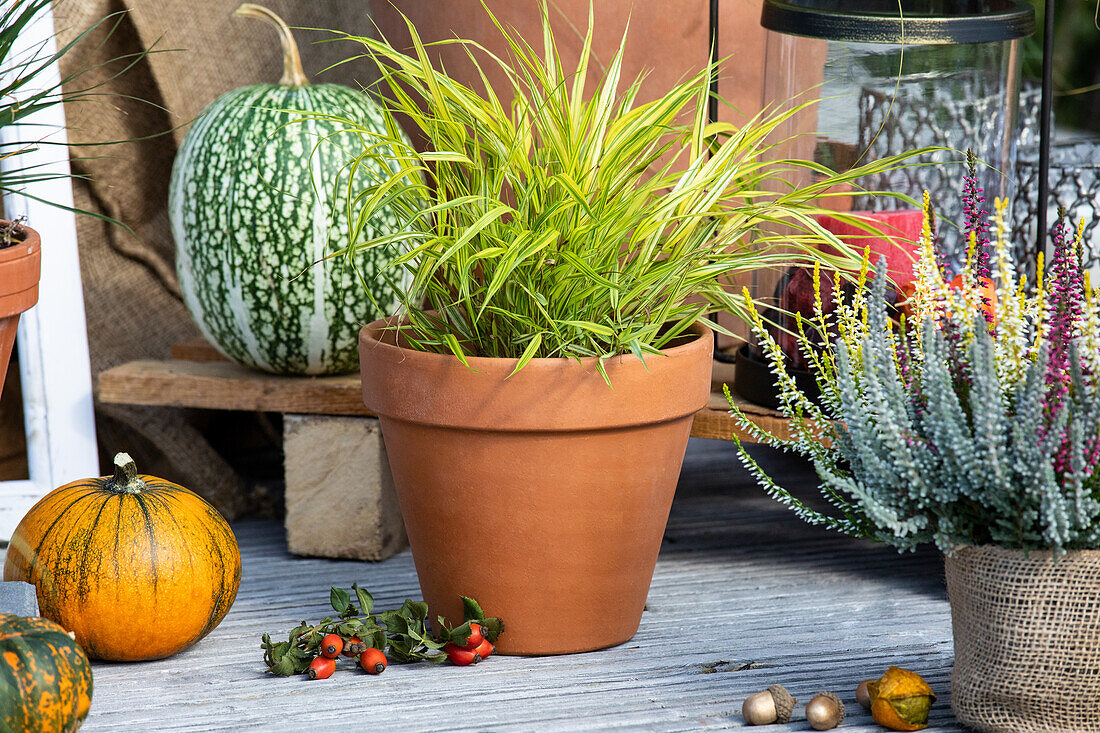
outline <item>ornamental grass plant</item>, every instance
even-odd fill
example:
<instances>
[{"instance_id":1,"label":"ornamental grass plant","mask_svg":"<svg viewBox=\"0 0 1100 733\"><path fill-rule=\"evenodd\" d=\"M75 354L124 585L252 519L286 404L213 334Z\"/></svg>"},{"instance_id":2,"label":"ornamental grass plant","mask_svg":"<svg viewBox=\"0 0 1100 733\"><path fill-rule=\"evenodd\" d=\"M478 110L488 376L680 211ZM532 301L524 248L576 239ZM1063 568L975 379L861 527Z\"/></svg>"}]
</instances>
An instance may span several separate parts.
<instances>
[{"instance_id":1,"label":"ornamental grass plant","mask_svg":"<svg viewBox=\"0 0 1100 733\"><path fill-rule=\"evenodd\" d=\"M69 176L57 172L40 163L25 162L27 155L43 146L62 144L50 139L51 130L37 130L29 120L35 113L61 104L93 101L102 94L103 81L81 87L78 79L93 69L81 69L59 78L50 77L51 67L101 26L107 27L109 36L124 16L122 12L111 13L84 30L67 43L49 52L42 46L23 49L20 41L50 4L50 0L11 0L0 9L0 130L21 126L17 135L8 134L0 146L0 158L7 162L0 172L0 195L18 194L54 206L115 223L111 218L95 212L78 210L42 199L27 191L27 187L40 182ZM151 50L111 58L112 78L125 73ZM16 226L0 230L0 247L11 244Z\"/></svg>"},{"instance_id":2,"label":"ornamental grass plant","mask_svg":"<svg viewBox=\"0 0 1100 733\"><path fill-rule=\"evenodd\" d=\"M653 355L715 309L747 316L746 305L725 290L719 280L759 268L819 261L832 266L857 266L858 258L814 219L824 199L847 195L861 177L899 167L909 156L894 156L839 174L808 161L768 159L781 125L799 110L765 110L739 126L707 123L710 68L702 68L652 101L641 101L643 76L626 83L622 75L625 37L592 83L597 61L592 55L592 12L576 66L567 69L551 28L547 4L541 1L542 48L505 27L485 8L507 46L503 57L468 39L440 42L462 46L483 84L470 88L431 64L431 50L408 22L413 51L405 54L383 40L348 35L380 69L381 100L391 115L385 135L373 134L348 119L339 121L363 142L348 182L347 214L351 223L351 245L341 253L354 263L360 250L384 248L391 254L385 276L400 286L405 342L414 349L469 356L514 358L520 370L531 358L598 357L601 373L605 359L621 354ZM372 213L386 207L398 212L405 230L380 237L367 226ZM427 143L423 153L405 140L392 116L404 119ZM508 106L488 82L490 68L503 73L512 102ZM840 255L825 255L817 245L829 241ZM797 176L812 181L802 188L786 183Z\"/></svg>"},{"instance_id":3,"label":"ornamental grass plant","mask_svg":"<svg viewBox=\"0 0 1100 733\"><path fill-rule=\"evenodd\" d=\"M849 297L837 283L833 313L822 307L820 268L813 271L817 298L812 317L797 319L801 348L813 365L821 395L815 402L796 388L775 342L754 310L754 330L765 346L781 393L782 412L790 418L791 439L781 439L757 428L732 404L742 427L763 442L810 459L821 481L821 491L833 510L818 512L775 483L741 446L741 458L771 496L790 506L802 519L851 535L879 540L906 550L930 541L946 551L965 545L995 545L1008 548L1051 550L1057 556L1074 549L1100 549L1100 294L1081 267L1081 229L1074 234L1063 221L1053 234L1053 257L1032 288L1017 273L1006 220L1006 201L997 201L991 223L973 178L967 178L965 231L971 245L961 273L953 274L938 255L928 203L912 291L899 318L887 311L885 277L876 277L865 264Z\"/></svg>"}]
</instances>

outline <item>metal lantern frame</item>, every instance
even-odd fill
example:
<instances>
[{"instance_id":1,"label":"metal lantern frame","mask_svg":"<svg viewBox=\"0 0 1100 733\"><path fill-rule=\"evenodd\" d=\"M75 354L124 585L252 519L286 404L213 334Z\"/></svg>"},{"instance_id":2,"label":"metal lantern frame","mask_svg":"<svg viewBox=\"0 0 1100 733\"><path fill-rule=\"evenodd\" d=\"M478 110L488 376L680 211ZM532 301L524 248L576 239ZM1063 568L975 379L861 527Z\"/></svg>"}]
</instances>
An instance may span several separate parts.
<instances>
[{"instance_id":1,"label":"metal lantern frame","mask_svg":"<svg viewBox=\"0 0 1100 733\"><path fill-rule=\"evenodd\" d=\"M907 0L863 0L859 2L841 2L833 0L765 0L761 17L761 25L772 31L837 41L917 44L962 44L995 42L1021 38L1031 34L1035 27L1034 8L1018 0L1004 0L996 10L969 14L961 11L965 3L944 2L943 6L958 5L960 12L950 13L943 11L931 16L917 12ZM1048 227L1049 176L1051 143L1053 23L1055 0L1046 0L1043 51L1043 70L1040 97L1037 235L1036 256L1042 252ZM712 98L709 108L710 122L717 122L719 0L710 0L710 45ZM715 349L716 359L733 360Z\"/></svg>"}]
</instances>

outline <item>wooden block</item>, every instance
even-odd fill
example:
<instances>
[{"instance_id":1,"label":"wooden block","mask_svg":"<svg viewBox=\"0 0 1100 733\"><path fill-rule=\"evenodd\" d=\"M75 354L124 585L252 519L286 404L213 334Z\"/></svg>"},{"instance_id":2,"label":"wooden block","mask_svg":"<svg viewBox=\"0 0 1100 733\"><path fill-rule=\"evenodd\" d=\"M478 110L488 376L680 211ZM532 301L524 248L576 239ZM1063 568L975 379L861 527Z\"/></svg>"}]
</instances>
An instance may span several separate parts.
<instances>
[{"instance_id":1,"label":"wooden block","mask_svg":"<svg viewBox=\"0 0 1100 733\"><path fill-rule=\"evenodd\" d=\"M174 360L170 361L135 361L101 372L98 382L98 400L108 403L172 406L195 408L332 415L373 415L363 404L359 374L318 377L277 376L255 371L229 361L210 361L202 362Z\"/></svg>"},{"instance_id":2,"label":"wooden block","mask_svg":"<svg viewBox=\"0 0 1100 733\"><path fill-rule=\"evenodd\" d=\"M284 418L284 429L286 525L288 548L294 554L364 560L382 560L405 548L407 540L378 420L367 417L337 417L287 414Z\"/></svg>"}]
</instances>

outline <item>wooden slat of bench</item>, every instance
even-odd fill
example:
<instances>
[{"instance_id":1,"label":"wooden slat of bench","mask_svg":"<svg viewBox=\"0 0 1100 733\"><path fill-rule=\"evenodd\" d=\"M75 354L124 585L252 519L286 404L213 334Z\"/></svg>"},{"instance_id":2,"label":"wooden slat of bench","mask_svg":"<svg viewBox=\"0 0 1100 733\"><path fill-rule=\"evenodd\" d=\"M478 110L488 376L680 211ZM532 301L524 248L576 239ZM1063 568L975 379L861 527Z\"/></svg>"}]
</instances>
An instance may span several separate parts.
<instances>
[{"instance_id":1,"label":"wooden slat of bench","mask_svg":"<svg viewBox=\"0 0 1100 733\"><path fill-rule=\"evenodd\" d=\"M98 382L98 397L101 402L137 405L153 405L213 409L311 414L374 416L363 404L359 374L321 377L286 377L262 374L228 361L135 361L101 372Z\"/></svg>"},{"instance_id":2,"label":"wooden slat of bench","mask_svg":"<svg viewBox=\"0 0 1100 733\"><path fill-rule=\"evenodd\" d=\"M374 416L362 405L359 375L353 374L331 377L281 377L257 372L228 361L207 342L201 338L175 344L172 349L173 360L167 361L136 361L116 367L99 374L98 397L101 402L110 403L327 415ZM733 365L715 361L712 379L712 394L708 406L695 415L691 435L702 438L729 440L735 435L742 440L751 440L728 413L728 406L721 391L723 384L733 383ZM735 402L756 424L781 438L790 437L787 423L777 412L740 399L735 396Z\"/></svg>"}]
</instances>

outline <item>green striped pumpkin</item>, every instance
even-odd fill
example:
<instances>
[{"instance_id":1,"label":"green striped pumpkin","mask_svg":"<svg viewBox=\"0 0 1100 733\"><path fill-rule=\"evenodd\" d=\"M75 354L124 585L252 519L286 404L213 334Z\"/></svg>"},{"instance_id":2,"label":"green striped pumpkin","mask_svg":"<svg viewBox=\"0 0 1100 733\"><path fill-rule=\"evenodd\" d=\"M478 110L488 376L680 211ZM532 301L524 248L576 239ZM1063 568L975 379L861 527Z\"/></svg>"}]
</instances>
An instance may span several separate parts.
<instances>
[{"instance_id":1,"label":"green striped pumpkin","mask_svg":"<svg viewBox=\"0 0 1100 733\"><path fill-rule=\"evenodd\" d=\"M285 23L267 9L245 4L237 14L266 20L278 26L284 50L284 74L279 84L262 84L235 89L217 98L191 126L176 157L170 182L169 213L177 250L177 270L184 302L205 337L227 356L247 366L279 374L323 374L357 370L357 337L360 324L392 314L398 303L392 291L377 276L385 258L372 252L358 254L354 266L344 258L321 259L348 244L348 224L342 207L347 179L341 172L352 156L346 150L363 144L335 123L313 117L289 125L294 116L277 110L303 110L342 116L382 133L385 125L380 107L366 94L335 84L310 85L302 71L296 46ZM371 237L398 230L398 218L387 211L370 222L364 234ZM374 304L363 286L371 286Z\"/></svg>"},{"instance_id":2,"label":"green striped pumpkin","mask_svg":"<svg viewBox=\"0 0 1100 733\"><path fill-rule=\"evenodd\" d=\"M0 731L18 731L22 733L58 733L77 730L89 712L93 685L92 671L88 658L69 634L57 624L44 618L29 618L0 613Z\"/></svg>"}]
</instances>

